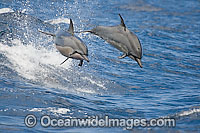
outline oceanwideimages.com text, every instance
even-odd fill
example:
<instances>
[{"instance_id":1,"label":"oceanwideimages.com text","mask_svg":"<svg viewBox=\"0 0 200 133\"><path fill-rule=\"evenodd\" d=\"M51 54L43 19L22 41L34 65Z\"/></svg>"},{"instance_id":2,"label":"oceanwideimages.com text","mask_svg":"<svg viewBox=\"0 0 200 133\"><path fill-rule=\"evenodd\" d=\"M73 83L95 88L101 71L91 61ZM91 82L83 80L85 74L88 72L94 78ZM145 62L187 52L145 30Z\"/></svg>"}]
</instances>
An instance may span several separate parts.
<instances>
[{"instance_id":1,"label":"oceanwideimages.com text","mask_svg":"<svg viewBox=\"0 0 200 133\"><path fill-rule=\"evenodd\" d=\"M169 118L150 119L150 120L145 119L131 118L111 118L108 116L101 117L97 116L90 117L84 118L53 118L47 115L45 115L40 118L39 123L42 127L110 127L120 127L128 129L132 129L135 127L174 127L176 126L176 122L175 119ZM34 127L37 123L37 118L33 115L27 115L25 118L25 125L28 127Z\"/></svg>"}]
</instances>

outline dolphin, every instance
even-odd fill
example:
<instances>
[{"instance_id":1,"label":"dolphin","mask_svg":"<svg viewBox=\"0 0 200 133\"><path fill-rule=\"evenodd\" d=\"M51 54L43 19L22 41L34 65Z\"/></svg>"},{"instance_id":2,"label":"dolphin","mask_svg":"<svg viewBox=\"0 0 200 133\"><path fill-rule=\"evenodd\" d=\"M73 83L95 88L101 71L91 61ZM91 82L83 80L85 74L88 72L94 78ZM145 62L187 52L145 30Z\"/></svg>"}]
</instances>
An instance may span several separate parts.
<instances>
[{"instance_id":1,"label":"dolphin","mask_svg":"<svg viewBox=\"0 0 200 133\"><path fill-rule=\"evenodd\" d=\"M82 66L83 62L83 60L87 60L85 61L89 62L88 55L88 49L87 47L80 38L74 35L74 31L73 24L72 20L70 18L70 23L68 31L64 31L64 30L59 31L55 34L41 31L41 30L38 31L47 35L53 36L54 38L54 40L57 50L64 56L68 58L61 63L62 64L70 58L78 60L80 60L79 66Z\"/></svg>"},{"instance_id":2,"label":"dolphin","mask_svg":"<svg viewBox=\"0 0 200 133\"><path fill-rule=\"evenodd\" d=\"M127 56L136 61L141 68L142 68L142 64L141 60L142 56L142 47L140 42L137 36L127 28L121 15L119 13L119 16L121 20L121 24L116 26L98 26L92 29L93 30L81 31L84 32L89 32L96 35L100 37L123 53L123 55L118 57L120 59L127 57Z\"/></svg>"}]
</instances>

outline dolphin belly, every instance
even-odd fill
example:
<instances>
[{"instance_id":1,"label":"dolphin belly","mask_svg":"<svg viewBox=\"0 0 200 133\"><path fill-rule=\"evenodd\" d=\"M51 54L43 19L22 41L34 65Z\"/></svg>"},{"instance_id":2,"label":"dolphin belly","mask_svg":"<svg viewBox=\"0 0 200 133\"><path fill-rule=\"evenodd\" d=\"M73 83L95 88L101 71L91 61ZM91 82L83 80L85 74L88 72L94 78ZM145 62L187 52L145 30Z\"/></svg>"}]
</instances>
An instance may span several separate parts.
<instances>
[{"instance_id":1,"label":"dolphin belly","mask_svg":"<svg viewBox=\"0 0 200 133\"><path fill-rule=\"evenodd\" d=\"M63 56L70 57L70 53L71 55L74 51L71 47L63 46L65 47L56 45L56 47L58 50Z\"/></svg>"},{"instance_id":2,"label":"dolphin belly","mask_svg":"<svg viewBox=\"0 0 200 133\"><path fill-rule=\"evenodd\" d=\"M56 44L56 47L60 53L64 56L74 59L81 60L87 60L85 61L89 62L89 60L86 55L83 55L75 51L70 47L64 46L66 47L58 46Z\"/></svg>"},{"instance_id":3,"label":"dolphin belly","mask_svg":"<svg viewBox=\"0 0 200 133\"><path fill-rule=\"evenodd\" d=\"M112 39L108 40L110 39L106 40L107 42L120 51L124 53L128 54L128 48L124 45L121 43L114 40L110 40Z\"/></svg>"}]
</instances>

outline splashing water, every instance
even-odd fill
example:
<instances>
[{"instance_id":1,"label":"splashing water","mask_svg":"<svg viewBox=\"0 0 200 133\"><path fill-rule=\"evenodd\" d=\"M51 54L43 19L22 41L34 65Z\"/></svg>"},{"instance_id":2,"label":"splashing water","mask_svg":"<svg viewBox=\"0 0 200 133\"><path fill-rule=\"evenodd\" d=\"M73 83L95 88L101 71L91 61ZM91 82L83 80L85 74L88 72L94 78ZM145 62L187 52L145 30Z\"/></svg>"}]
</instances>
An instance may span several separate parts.
<instances>
[{"instance_id":1,"label":"splashing water","mask_svg":"<svg viewBox=\"0 0 200 133\"><path fill-rule=\"evenodd\" d=\"M91 86L96 86L99 88L101 88L105 90L107 89L104 85L104 84L100 79L100 81L92 79L92 77L85 75L71 69L73 66L72 59L70 59L62 65L59 64L64 60L65 60L65 57L60 54L53 46L51 47L52 48L39 46L37 47L33 44L24 45L20 40L16 39L12 40L12 46L10 46L0 43L0 52L3 53L9 62L5 61L1 64L11 69L17 71L18 75L33 82L37 82L47 87L56 88L72 91L78 93L97 93L93 87ZM87 87L86 88L81 84L84 83L84 81ZM83 83L80 83L80 79L81 81ZM66 83L70 83L71 84L66 84Z\"/></svg>"},{"instance_id":2,"label":"splashing water","mask_svg":"<svg viewBox=\"0 0 200 133\"><path fill-rule=\"evenodd\" d=\"M69 68L71 64L71 60L70 60L63 65L60 65L60 62L66 58L56 51L56 49L52 49L50 50L44 47L38 47L40 48L33 47L35 46L31 44L27 45L23 45L21 41L16 39L14 39L13 41L12 39L13 46L3 45L5 44L0 43L0 49L1 53L5 53L4 54L8 59L18 73L25 78L32 80L36 80L38 77L45 78L46 74L50 71L46 69L45 65L50 65L50 68L53 70L58 68L65 69Z\"/></svg>"}]
</instances>

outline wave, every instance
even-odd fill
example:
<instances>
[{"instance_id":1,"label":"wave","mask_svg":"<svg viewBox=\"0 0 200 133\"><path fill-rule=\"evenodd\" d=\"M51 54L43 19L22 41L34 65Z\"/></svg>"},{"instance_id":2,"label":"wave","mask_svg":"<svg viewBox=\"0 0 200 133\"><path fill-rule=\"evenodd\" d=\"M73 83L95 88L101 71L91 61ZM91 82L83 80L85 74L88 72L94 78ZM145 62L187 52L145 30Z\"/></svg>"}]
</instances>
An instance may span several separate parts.
<instances>
[{"instance_id":1,"label":"wave","mask_svg":"<svg viewBox=\"0 0 200 133\"><path fill-rule=\"evenodd\" d=\"M104 85L104 81L102 81L89 75L84 74L84 71L79 70L77 71L72 68L74 67L78 67L77 62L73 64L73 61L70 59L62 65L59 64L64 60L65 60L65 57L60 54L55 48L54 46L48 47L35 47L35 44L31 44L25 45L19 40L15 39L13 40L12 41L12 46L7 45L0 43L0 52L6 58L0 65L9 68L8 70L17 71L18 75L32 82L40 84L50 88L57 88L66 90L70 91L74 91L80 93L84 92L85 93L99 93L94 90L98 90L100 87L102 91L103 90L107 90L107 89Z\"/></svg>"},{"instance_id":2,"label":"wave","mask_svg":"<svg viewBox=\"0 0 200 133\"><path fill-rule=\"evenodd\" d=\"M183 111L179 113L178 113L174 116L178 117L182 117L189 116L195 114L200 114L200 108L193 108L193 109L185 111Z\"/></svg>"},{"instance_id":3,"label":"wave","mask_svg":"<svg viewBox=\"0 0 200 133\"><path fill-rule=\"evenodd\" d=\"M175 118L177 120L187 117L188 119L188 116L191 120L195 114L195 118L194 116L195 119L197 115L198 117L200 114L200 108L196 107L198 108L193 108L188 110L179 112L174 114L162 117L163 118Z\"/></svg>"},{"instance_id":4,"label":"wave","mask_svg":"<svg viewBox=\"0 0 200 133\"><path fill-rule=\"evenodd\" d=\"M72 110L65 108L59 108L53 107L50 107L46 108L36 108L28 109L28 111L33 112L47 112L55 114L53 115L58 115L67 114Z\"/></svg>"},{"instance_id":5,"label":"wave","mask_svg":"<svg viewBox=\"0 0 200 133\"><path fill-rule=\"evenodd\" d=\"M5 45L1 43L0 44L0 52L4 54L4 56L6 56L9 61L9 62L6 63L6 61L2 64L5 65L8 67L12 67L12 69L15 69L19 74L19 75L31 80L35 80L42 76L42 75L46 75L47 72L49 72L44 66L48 64L51 69L60 68L69 68L71 64L71 60L70 60L63 65L59 65L60 62L65 59L62 55L61 55L54 49L53 48L49 50L49 48L41 47L36 48L33 44L24 45L20 40L16 39L12 40L12 46ZM12 66L10 66L10 63L12 63Z\"/></svg>"}]
</instances>

